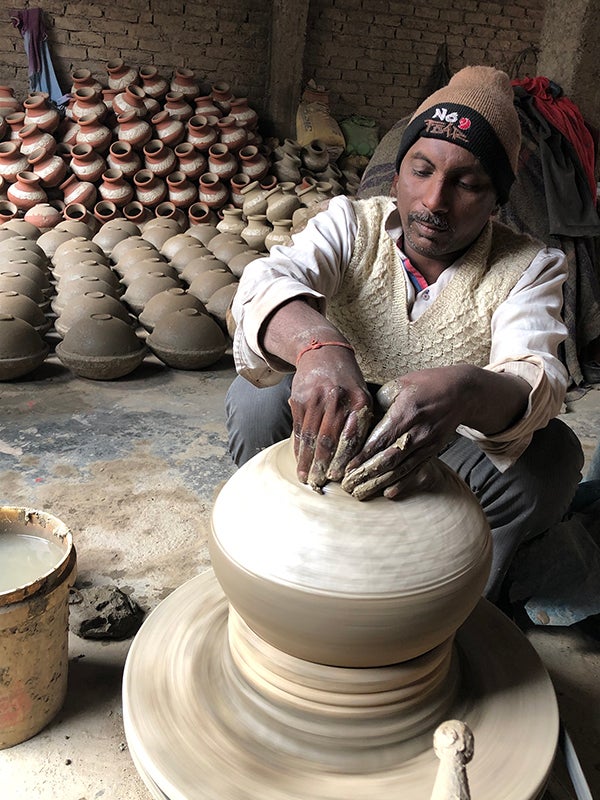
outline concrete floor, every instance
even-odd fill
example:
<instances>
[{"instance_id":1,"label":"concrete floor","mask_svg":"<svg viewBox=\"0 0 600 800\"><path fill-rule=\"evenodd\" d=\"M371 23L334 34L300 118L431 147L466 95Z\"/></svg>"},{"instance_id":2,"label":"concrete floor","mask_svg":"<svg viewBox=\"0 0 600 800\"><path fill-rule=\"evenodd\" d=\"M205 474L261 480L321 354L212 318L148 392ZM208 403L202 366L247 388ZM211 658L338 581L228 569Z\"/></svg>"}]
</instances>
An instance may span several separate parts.
<instances>
[{"instance_id":1,"label":"concrete floor","mask_svg":"<svg viewBox=\"0 0 600 800\"><path fill-rule=\"evenodd\" d=\"M45 509L62 519L72 530L78 553L79 585L115 585L128 592L148 612L181 583L210 567L206 539L214 493L233 471L225 446L223 398L234 373L229 356L209 371L191 373L169 370L150 357L137 372L119 381L104 383L74 378L52 356L33 375L18 382L0 385L0 503ZM55 720L35 738L0 753L0 797L4 800L143 800L150 796L132 764L123 733L121 702L122 670L130 642L92 642L72 635L69 644L69 686L65 705ZM548 667L556 686L561 712L577 750L594 797L600 797L600 643L581 625L568 629L528 628L527 635ZM578 432L589 459L600 432L600 392L592 390L571 404L563 418ZM550 789L554 800L571 796L559 761Z\"/></svg>"}]
</instances>

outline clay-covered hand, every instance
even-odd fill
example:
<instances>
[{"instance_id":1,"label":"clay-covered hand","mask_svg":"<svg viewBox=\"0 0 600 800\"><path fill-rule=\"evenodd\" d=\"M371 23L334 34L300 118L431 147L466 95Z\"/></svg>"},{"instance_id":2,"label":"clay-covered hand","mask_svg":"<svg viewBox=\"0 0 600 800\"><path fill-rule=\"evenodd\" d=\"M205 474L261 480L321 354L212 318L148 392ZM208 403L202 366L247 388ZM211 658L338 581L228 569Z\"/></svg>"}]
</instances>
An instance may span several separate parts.
<instances>
[{"instance_id":1,"label":"clay-covered hand","mask_svg":"<svg viewBox=\"0 0 600 800\"><path fill-rule=\"evenodd\" d=\"M340 481L350 459L358 453L366 438L372 423L372 399L352 352L340 347L329 346L305 353L299 361L293 381L290 402L293 419L293 439L299 480L319 491L328 480Z\"/></svg>"},{"instance_id":2,"label":"clay-covered hand","mask_svg":"<svg viewBox=\"0 0 600 800\"><path fill-rule=\"evenodd\" d=\"M368 437L361 451L348 464L341 487L362 501L383 492L384 496L394 499L416 488L426 488L429 473L423 463L436 454L454 437L457 426L461 423L465 404L463 375L456 367L444 367L409 373L384 385L377 395L378 401L387 411Z\"/></svg>"}]
</instances>

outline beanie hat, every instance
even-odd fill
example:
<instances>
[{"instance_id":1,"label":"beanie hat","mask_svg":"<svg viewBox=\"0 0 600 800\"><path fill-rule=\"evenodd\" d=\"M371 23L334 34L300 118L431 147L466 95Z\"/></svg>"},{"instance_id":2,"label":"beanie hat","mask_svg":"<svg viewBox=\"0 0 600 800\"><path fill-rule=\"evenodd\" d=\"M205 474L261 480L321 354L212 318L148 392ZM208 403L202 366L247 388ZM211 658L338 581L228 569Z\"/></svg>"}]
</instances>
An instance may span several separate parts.
<instances>
[{"instance_id":1,"label":"beanie hat","mask_svg":"<svg viewBox=\"0 0 600 800\"><path fill-rule=\"evenodd\" d=\"M510 79L506 73L491 67L469 66L456 73L447 85L430 95L416 110L403 134L396 161L396 173L400 168L401 161L412 146L420 137L441 139L463 147L477 157L492 180L501 204L506 202L516 173L521 139L520 122L514 106L514 95Z\"/></svg>"}]
</instances>

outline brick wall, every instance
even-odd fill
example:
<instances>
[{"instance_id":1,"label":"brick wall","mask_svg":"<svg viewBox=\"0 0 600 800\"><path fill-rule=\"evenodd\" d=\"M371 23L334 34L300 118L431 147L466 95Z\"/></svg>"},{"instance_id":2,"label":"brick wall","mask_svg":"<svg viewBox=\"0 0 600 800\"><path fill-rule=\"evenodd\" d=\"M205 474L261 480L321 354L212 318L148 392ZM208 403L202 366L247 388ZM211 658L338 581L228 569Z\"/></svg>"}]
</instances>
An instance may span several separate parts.
<instances>
[{"instance_id":1,"label":"brick wall","mask_svg":"<svg viewBox=\"0 0 600 800\"><path fill-rule=\"evenodd\" d=\"M30 6L43 8L53 64L63 91L70 90L72 69L89 68L101 82L106 83L106 61L121 56L127 63L136 66L155 65L165 77L170 77L175 66L191 68L206 89L217 80L228 82L236 95L247 97L256 104L263 100L266 81L270 20L269 3L262 0L222 0L217 1L155 0L40 0L19 6L14 1L0 0L0 83L14 86L20 96L27 95L28 72L22 37L9 21L11 8Z\"/></svg>"},{"instance_id":2,"label":"brick wall","mask_svg":"<svg viewBox=\"0 0 600 800\"><path fill-rule=\"evenodd\" d=\"M311 78L329 90L332 113L338 120L355 113L376 119L383 134L400 118L412 112L434 87L433 78L440 46L446 44L450 71L454 72L469 64L481 64L499 67L510 73L520 53L538 44L542 26L545 0L510 0L506 2L491 2L487 0L427 0L426 4L419 0L311 0L304 70L305 81ZM536 74L535 58L530 52L522 63L518 77Z\"/></svg>"},{"instance_id":3,"label":"brick wall","mask_svg":"<svg viewBox=\"0 0 600 800\"><path fill-rule=\"evenodd\" d=\"M311 0L309 15L303 76L289 75L290 82L314 79L329 90L333 115L340 120L354 113L376 118L382 134L399 118L410 112L430 90L439 47L446 43L452 72L469 63L491 64L510 70L518 54L539 40L545 0L512 0L508 2L436 0L404 2L389 0ZM216 80L227 81L237 96L247 96L260 115L266 101L271 16L269 0L135 0L39 0L30 5L43 7L53 64L63 90L69 91L71 71L86 66L105 83L107 60L119 56L134 66L155 65L167 78L176 66L192 68L206 90ZM22 36L10 23L10 10L17 5L9 0L0 0L0 83L14 86L22 100L28 90L28 72ZM523 67L535 75L535 63L528 59Z\"/></svg>"}]
</instances>

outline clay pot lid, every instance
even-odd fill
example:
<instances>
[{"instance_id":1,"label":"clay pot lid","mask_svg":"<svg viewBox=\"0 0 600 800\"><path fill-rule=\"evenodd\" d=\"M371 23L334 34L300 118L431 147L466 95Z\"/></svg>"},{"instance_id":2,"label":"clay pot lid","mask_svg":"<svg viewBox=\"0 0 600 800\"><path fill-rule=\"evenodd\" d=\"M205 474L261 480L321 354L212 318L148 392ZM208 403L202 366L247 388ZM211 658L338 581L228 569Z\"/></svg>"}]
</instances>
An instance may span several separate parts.
<instances>
[{"instance_id":1,"label":"clay pot lid","mask_svg":"<svg viewBox=\"0 0 600 800\"><path fill-rule=\"evenodd\" d=\"M227 320L227 315L240 283L236 281L218 289L212 294L206 305L206 310L221 323L226 326Z\"/></svg>"},{"instance_id":2,"label":"clay pot lid","mask_svg":"<svg viewBox=\"0 0 600 800\"><path fill-rule=\"evenodd\" d=\"M48 277L48 274L34 263L24 260L13 258L15 259L0 259L0 274L13 272L17 272L33 281L39 287L43 294L48 295L52 293L53 288Z\"/></svg>"},{"instance_id":3,"label":"clay pot lid","mask_svg":"<svg viewBox=\"0 0 600 800\"><path fill-rule=\"evenodd\" d=\"M132 326L135 322L122 302L114 297L98 291L90 291L75 297L73 302L67 304L55 321L55 329L60 336L64 337L68 329L80 319L95 314L109 314L123 321ZM0 296L0 309L3 303Z\"/></svg>"},{"instance_id":4,"label":"clay pot lid","mask_svg":"<svg viewBox=\"0 0 600 800\"><path fill-rule=\"evenodd\" d=\"M160 248L160 251L163 256L168 259L172 259L179 249L183 247L196 246L203 246L196 239L188 234L188 232L180 232L169 237Z\"/></svg>"},{"instance_id":5,"label":"clay pot lid","mask_svg":"<svg viewBox=\"0 0 600 800\"><path fill-rule=\"evenodd\" d=\"M428 463L431 491L413 494L395 503L380 496L361 503L335 483L326 484L322 495L297 481L292 442L288 440L265 450L239 469L221 490L214 507L210 546L214 571L234 607L259 636L285 652L310 661L348 667L378 666L404 661L426 652L452 636L475 606L487 579L491 556L491 535L482 509L463 482L439 460ZM236 517L237 509L244 509L243 524ZM318 606L318 624L314 617Z\"/></svg>"},{"instance_id":6,"label":"clay pot lid","mask_svg":"<svg viewBox=\"0 0 600 800\"><path fill-rule=\"evenodd\" d=\"M213 364L223 356L227 347L227 341L220 327L212 317L195 308L184 308L170 312L158 319L152 331L146 339L146 343L159 359L169 366L179 369L201 369Z\"/></svg>"},{"instance_id":7,"label":"clay pot lid","mask_svg":"<svg viewBox=\"0 0 600 800\"><path fill-rule=\"evenodd\" d=\"M57 315L61 314L68 303L73 302L73 299L87 292L100 292L118 299L119 291L117 291L110 285L95 276L81 276L65 283L64 288L60 288L56 296L51 302L52 309Z\"/></svg>"},{"instance_id":8,"label":"clay pot lid","mask_svg":"<svg viewBox=\"0 0 600 800\"><path fill-rule=\"evenodd\" d=\"M136 279L152 272L160 272L165 275L178 281L179 274L169 263L165 261L159 256L155 256L138 260L126 265L122 273L121 280L123 284L127 287Z\"/></svg>"},{"instance_id":9,"label":"clay pot lid","mask_svg":"<svg viewBox=\"0 0 600 800\"><path fill-rule=\"evenodd\" d=\"M228 270L227 264L218 259L213 254L209 253L194 258L188 262L180 274L180 278L189 284L199 275L217 269Z\"/></svg>"},{"instance_id":10,"label":"clay pot lid","mask_svg":"<svg viewBox=\"0 0 600 800\"><path fill-rule=\"evenodd\" d=\"M142 312L144 307L151 297L166 289L178 287L181 285L179 281L159 271L155 271L141 275L132 281L123 295L122 300L138 315Z\"/></svg>"},{"instance_id":11,"label":"clay pot lid","mask_svg":"<svg viewBox=\"0 0 600 800\"><path fill-rule=\"evenodd\" d=\"M145 356L147 349L137 336L129 324L107 313L97 313L80 319L67 330L63 340L56 347L56 353L61 362L69 369L81 377L100 380L110 380L129 374L141 364Z\"/></svg>"},{"instance_id":12,"label":"clay pot lid","mask_svg":"<svg viewBox=\"0 0 600 800\"><path fill-rule=\"evenodd\" d=\"M107 265L89 258L85 260L76 260L63 266L58 277L57 291L62 292L70 281L84 277L93 277L98 278L106 283L114 289L116 294L122 293L122 288L118 277L114 271Z\"/></svg>"},{"instance_id":13,"label":"clay pot lid","mask_svg":"<svg viewBox=\"0 0 600 800\"><path fill-rule=\"evenodd\" d=\"M264 258L265 254L253 249L248 249L239 253L231 258L228 262L228 266L232 273L239 279L248 263L259 258Z\"/></svg>"},{"instance_id":14,"label":"clay pot lid","mask_svg":"<svg viewBox=\"0 0 600 800\"><path fill-rule=\"evenodd\" d=\"M11 314L0 313L0 380L10 380L24 376L38 367L45 359L49 352L49 346L43 341L39 332L29 323Z\"/></svg>"},{"instance_id":15,"label":"clay pot lid","mask_svg":"<svg viewBox=\"0 0 600 800\"><path fill-rule=\"evenodd\" d=\"M226 269L214 269L197 275L190 284L189 291L200 299L205 304L207 304L216 291L227 285L237 283L236 278L230 270Z\"/></svg>"},{"instance_id":16,"label":"clay pot lid","mask_svg":"<svg viewBox=\"0 0 600 800\"><path fill-rule=\"evenodd\" d=\"M192 236L197 239L203 244L208 247L210 240L219 234L219 232L215 224L207 222L195 225L191 225L189 229L185 232L190 236Z\"/></svg>"},{"instance_id":17,"label":"clay pot lid","mask_svg":"<svg viewBox=\"0 0 600 800\"><path fill-rule=\"evenodd\" d=\"M19 234L24 236L30 240L35 241L40 237L41 233L37 226L23 219L16 218L3 223L0 227L5 230L7 229L12 230Z\"/></svg>"},{"instance_id":18,"label":"clay pot lid","mask_svg":"<svg viewBox=\"0 0 600 800\"><path fill-rule=\"evenodd\" d=\"M152 297L146 304L139 316L139 321L147 331L152 332L157 322L163 317L172 312L185 308L192 308L202 312L206 311L204 304L195 296L183 288L179 287L175 287L160 292Z\"/></svg>"},{"instance_id":19,"label":"clay pot lid","mask_svg":"<svg viewBox=\"0 0 600 800\"><path fill-rule=\"evenodd\" d=\"M7 271L0 274L0 290L12 290L29 297L43 309L48 306L48 300L38 285L30 278L21 274L17 271Z\"/></svg>"},{"instance_id":20,"label":"clay pot lid","mask_svg":"<svg viewBox=\"0 0 600 800\"><path fill-rule=\"evenodd\" d=\"M52 324L51 320L47 318L37 303L26 295L12 290L2 290L0 293L0 314L4 314L14 316L27 322L41 335L45 334L50 328Z\"/></svg>"}]
</instances>

